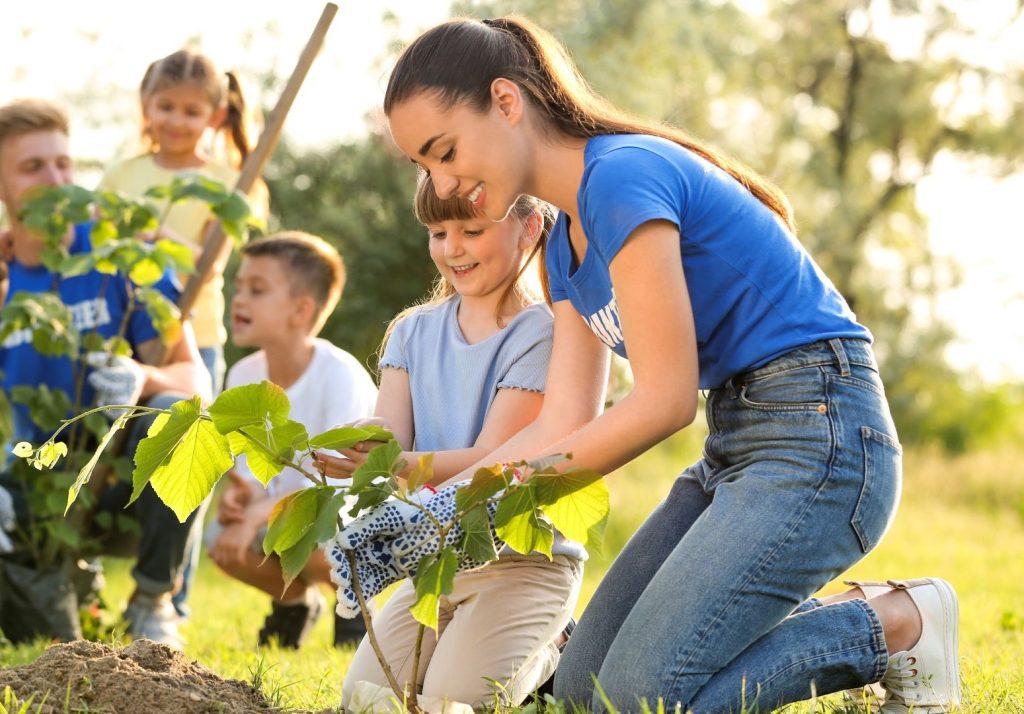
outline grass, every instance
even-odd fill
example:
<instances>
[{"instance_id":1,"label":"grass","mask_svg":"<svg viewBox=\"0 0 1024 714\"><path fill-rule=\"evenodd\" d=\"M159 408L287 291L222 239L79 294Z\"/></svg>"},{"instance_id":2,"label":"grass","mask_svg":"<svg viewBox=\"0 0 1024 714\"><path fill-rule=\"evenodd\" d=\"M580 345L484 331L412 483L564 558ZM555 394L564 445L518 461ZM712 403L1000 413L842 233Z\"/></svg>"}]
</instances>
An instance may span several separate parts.
<instances>
[{"instance_id":1,"label":"grass","mask_svg":"<svg viewBox=\"0 0 1024 714\"><path fill-rule=\"evenodd\" d=\"M1024 518L1024 449L1012 446L953 458L925 450L906 453L904 500L892 528L882 545L844 576L867 579L939 575L951 581L960 595L961 623L960 646L966 714L1024 712ZM268 608L267 600L251 589L232 583L204 560L192 596L194 616L183 632L188 639L186 654L222 676L258 683L271 701L283 707L314 711L337 706L344 673L353 651L331 647L333 621L327 616L317 623L310 640L300 651L256 648L256 633ZM644 455L611 477L612 511L605 551L613 555L667 490L675 475L700 454L697 436L683 434ZM122 608L131 588L126 561L109 561L107 600ZM835 696L788 707L785 714L862 711L844 705ZM13 665L33 661L45 647L39 644L0 648L0 664ZM588 564L579 610L593 591L611 557L594 557ZM823 592L839 592L844 586L833 582Z\"/></svg>"}]
</instances>

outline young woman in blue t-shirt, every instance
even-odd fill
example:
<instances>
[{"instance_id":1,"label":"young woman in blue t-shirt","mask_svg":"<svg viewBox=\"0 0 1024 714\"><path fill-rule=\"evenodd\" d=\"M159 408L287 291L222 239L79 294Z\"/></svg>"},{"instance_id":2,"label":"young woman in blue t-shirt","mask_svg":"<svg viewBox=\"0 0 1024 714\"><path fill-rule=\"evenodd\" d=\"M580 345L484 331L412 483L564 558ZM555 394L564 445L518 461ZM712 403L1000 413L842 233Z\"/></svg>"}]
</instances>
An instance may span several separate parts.
<instances>
[{"instance_id":1,"label":"young woman in blue t-shirt","mask_svg":"<svg viewBox=\"0 0 1024 714\"><path fill-rule=\"evenodd\" d=\"M687 469L616 560L582 617L556 675L556 694L602 710L593 676L616 708L634 711L640 696L700 713L757 705L763 710L821 694L883 681L883 711L944 711L958 701L956 596L942 579L863 584L823 602L810 596L873 548L887 530L899 499L902 456L866 330L797 240L789 205L781 192L755 173L673 129L627 116L591 92L553 37L521 18L451 21L426 32L403 52L389 81L384 106L394 139L404 153L429 172L440 197L462 196L493 220L501 220L520 195L532 194L561 208L546 258L555 324L548 388L538 419L491 455L492 462L570 451L579 465L609 473L694 420L698 389L706 390L709 433L702 460ZM631 393L596 419L586 420L578 401L603 371L609 347L630 360L636 384Z\"/></svg>"},{"instance_id":2,"label":"young woman in blue t-shirt","mask_svg":"<svg viewBox=\"0 0 1024 714\"><path fill-rule=\"evenodd\" d=\"M550 208L529 195L518 198L503 221L493 222L462 199L439 200L428 177L420 179L415 200L416 216L427 229L430 255L439 272L432 297L396 316L387 335L380 362L381 380L375 415L406 449L401 458L413 469L421 453L432 452L435 485L470 467L532 421L541 408L551 350L552 318L549 307L532 289L524 272L533 254L542 255L554 217ZM520 703L553 673L559 657L556 641L571 616L577 601L586 551L581 545L556 536L550 561L545 555L502 551L495 563L455 575L453 592L442 598L438 629L417 643L419 624L409 612L417 597L411 580L406 580L373 620L376 637L400 684L413 684L421 694L420 705L429 711L440 710L444 702L480 707ZM353 711L392 711L394 696L366 637L356 651L342 688L344 708ZM345 449L347 459L318 455L327 476L346 477L367 457L363 449ZM413 673L414 651L421 646L420 670ZM592 416L597 413L600 388L591 396Z\"/></svg>"}]
</instances>

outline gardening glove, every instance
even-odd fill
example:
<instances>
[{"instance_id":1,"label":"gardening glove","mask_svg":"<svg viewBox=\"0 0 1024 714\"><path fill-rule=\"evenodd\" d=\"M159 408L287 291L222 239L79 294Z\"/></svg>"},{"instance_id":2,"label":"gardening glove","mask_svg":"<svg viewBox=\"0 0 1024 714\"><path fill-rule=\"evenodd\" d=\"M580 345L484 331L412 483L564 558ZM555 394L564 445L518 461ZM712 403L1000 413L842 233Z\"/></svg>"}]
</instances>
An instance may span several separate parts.
<instances>
[{"instance_id":1,"label":"gardening glove","mask_svg":"<svg viewBox=\"0 0 1024 714\"><path fill-rule=\"evenodd\" d=\"M88 377L89 384L95 389L97 406L116 404L135 405L139 400L145 380L144 370L139 363L127 356L113 356L103 352L96 351L85 354L85 361L93 370ZM116 419L123 410L111 410L106 412Z\"/></svg>"},{"instance_id":2,"label":"gardening glove","mask_svg":"<svg viewBox=\"0 0 1024 714\"><path fill-rule=\"evenodd\" d=\"M369 600L393 583L414 575L423 557L438 552L439 535L432 521L418 508L397 500L388 500L357 518L328 542L325 549L338 596L337 615L348 618L355 617L359 611L358 601L352 588L352 575L345 551L353 551L356 557L359 582L365 599ZM414 495L439 522L448 523L456 512L455 497L457 488L463 484L455 484L435 493L423 488ZM456 523L447 533L445 546L456 546L462 538L464 530ZM478 567L485 564L462 556L459 566L460 571ZM493 520L497 505L490 505L489 513L496 550L504 546L493 534Z\"/></svg>"},{"instance_id":3,"label":"gardening glove","mask_svg":"<svg viewBox=\"0 0 1024 714\"><path fill-rule=\"evenodd\" d=\"M13 532L16 526L16 518L12 496L4 487L0 486L0 553L8 553L13 551L13 544L7 533Z\"/></svg>"}]
</instances>

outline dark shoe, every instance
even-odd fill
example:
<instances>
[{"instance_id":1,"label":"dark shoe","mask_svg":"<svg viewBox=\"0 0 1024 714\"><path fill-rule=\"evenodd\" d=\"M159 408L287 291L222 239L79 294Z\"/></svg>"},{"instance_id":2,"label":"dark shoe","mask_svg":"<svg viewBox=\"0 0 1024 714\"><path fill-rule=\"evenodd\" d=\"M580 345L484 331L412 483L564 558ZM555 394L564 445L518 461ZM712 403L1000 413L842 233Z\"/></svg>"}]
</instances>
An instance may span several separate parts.
<instances>
[{"instance_id":1,"label":"dark shoe","mask_svg":"<svg viewBox=\"0 0 1024 714\"><path fill-rule=\"evenodd\" d=\"M334 616L334 647L357 646L366 633L366 627L361 613L354 618L344 618L335 613Z\"/></svg>"},{"instance_id":2,"label":"dark shoe","mask_svg":"<svg viewBox=\"0 0 1024 714\"><path fill-rule=\"evenodd\" d=\"M271 613L267 617L259 633L258 641L261 646L267 646L273 638L281 648L298 649L309 633L324 609L324 599L315 586L310 586L306 592L306 602L292 605L285 605L273 600Z\"/></svg>"}]
</instances>

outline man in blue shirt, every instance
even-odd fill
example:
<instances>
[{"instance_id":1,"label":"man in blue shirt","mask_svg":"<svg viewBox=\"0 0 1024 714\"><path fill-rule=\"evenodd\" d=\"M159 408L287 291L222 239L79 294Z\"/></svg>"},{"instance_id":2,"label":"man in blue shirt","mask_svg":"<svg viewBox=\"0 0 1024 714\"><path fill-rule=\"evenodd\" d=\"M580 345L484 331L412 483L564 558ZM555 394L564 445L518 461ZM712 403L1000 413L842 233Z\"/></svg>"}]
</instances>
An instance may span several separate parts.
<instances>
[{"instance_id":1,"label":"man in blue shirt","mask_svg":"<svg viewBox=\"0 0 1024 714\"><path fill-rule=\"evenodd\" d=\"M127 299L131 288L126 277L93 271L68 279L48 270L41 262L45 243L18 220L18 212L31 188L71 184L73 166L68 150L68 121L61 109L41 100L22 100L0 107L0 199L9 218L9 286L5 302L19 292L56 293L70 310L75 328L82 333L95 331L105 338L119 333L123 322L135 359L125 357L93 363L82 387L82 405L143 403L164 408L186 395L209 395L209 382L187 322L177 343L169 348L162 366L154 366L161 351L158 334L146 312ZM199 537L203 508L181 523L148 486L129 511L138 520L141 532L136 564L131 573L137 584L126 612L130 634L180 646L176 615L169 599L178 582L190 539ZM58 387L73 396L73 371L70 359L45 357L37 353L28 334L13 332L0 347L0 365L7 397L17 385ZM20 404L15 411L15 439L39 443L49 436L33 424ZM117 483L100 494L101 507L121 507L127 500L132 484ZM72 254L90 251L89 226L77 226L69 232L64 242ZM147 429L146 419L135 420L128 448L129 457ZM177 299L177 284L168 276L155 286L171 299ZM11 479L5 480L8 491L18 488Z\"/></svg>"}]
</instances>

